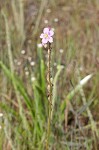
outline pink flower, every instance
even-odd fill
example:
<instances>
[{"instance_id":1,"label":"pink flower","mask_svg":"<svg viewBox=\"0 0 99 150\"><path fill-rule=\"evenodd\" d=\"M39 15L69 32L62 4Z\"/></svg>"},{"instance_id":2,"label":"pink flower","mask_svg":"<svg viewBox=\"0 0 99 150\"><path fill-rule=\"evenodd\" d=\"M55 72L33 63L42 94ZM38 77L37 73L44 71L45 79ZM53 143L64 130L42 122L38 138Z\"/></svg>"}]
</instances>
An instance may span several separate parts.
<instances>
[{"instance_id":1,"label":"pink flower","mask_svg":"<svg viewBox=\"0 0 99 150\"><path fill-rule=\"evenodd\" d=\"M51 43L53 42L53 38L52 37L54 34L53 30L50 28L45 28L44 27L43 32L40 36L40 37L42 40L42 45L44 45L48 43L48 42Z\"/></svg>"}]
</instances>

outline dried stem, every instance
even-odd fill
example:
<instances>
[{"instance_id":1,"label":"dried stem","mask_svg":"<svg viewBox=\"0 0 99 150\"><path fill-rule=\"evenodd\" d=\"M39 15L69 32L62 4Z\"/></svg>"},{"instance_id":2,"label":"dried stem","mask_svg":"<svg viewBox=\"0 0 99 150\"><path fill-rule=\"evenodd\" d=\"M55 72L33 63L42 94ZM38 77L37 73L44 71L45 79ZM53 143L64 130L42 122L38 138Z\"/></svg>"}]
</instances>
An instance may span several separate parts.
<instances>
[{"instance_id":1,"label":"dried stem","mask_svg":"<svg viewBox=\"0 0 99 150\"><path fill-rule=\"evenodd\" d=\"M49 148L49 140L50 134L51 120L52 104L52 89L51 76L51 45L52 44L48 43L48 61L47 65L48 69L47 76L47 80L48 86L47 84L48 98L49 105L48 112L48 124L47 133L47 137L46 150L50 149Z\"/></svg>"}]
</instances>

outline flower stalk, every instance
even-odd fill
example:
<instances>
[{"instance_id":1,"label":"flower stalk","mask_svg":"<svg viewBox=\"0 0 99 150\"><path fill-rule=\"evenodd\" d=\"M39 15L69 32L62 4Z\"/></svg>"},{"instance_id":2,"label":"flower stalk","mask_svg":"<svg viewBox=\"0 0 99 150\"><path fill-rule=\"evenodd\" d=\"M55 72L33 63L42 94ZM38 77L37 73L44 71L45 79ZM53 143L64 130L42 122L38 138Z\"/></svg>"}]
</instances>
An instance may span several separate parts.
<instances>
[{"instance_id":1,"label":"flower stalk","mask_svg":"<svg viewBox=\"0 0 99 150\"><path fill-rule=\"evenodd\" d=\"M48 53L47 68L47 89L48 103L48 119L47 134L46 149L47 150L49 150L49 141L51 130L51 122L52 108L52 90L51 75L51 44L53 41L53 37L52 37L54 34L54 32L51 28L47 27L49 28L45 28L44 27L43 32L40 36L40 37L42 40L42 45L46 48L48 48Z\"/></svg>"},{"instance_id":2,"label":"flower stalk","mask_svg":"<svg viewBox=\"0 0 99 150\"><path fill-rule=\"evenodd\" d=\"M50 135L51 121L52 105L52 89L51 76L51 45L49 42L48 46L49 44L48 49L48 61L47 65L48 69L47 76L47 84L48 82L47 86L48 98L49 105L48 112L48 125L47 134L47 138L46 149L48 150L49 148L49 141Z\"/></svg>"}]
</instances>

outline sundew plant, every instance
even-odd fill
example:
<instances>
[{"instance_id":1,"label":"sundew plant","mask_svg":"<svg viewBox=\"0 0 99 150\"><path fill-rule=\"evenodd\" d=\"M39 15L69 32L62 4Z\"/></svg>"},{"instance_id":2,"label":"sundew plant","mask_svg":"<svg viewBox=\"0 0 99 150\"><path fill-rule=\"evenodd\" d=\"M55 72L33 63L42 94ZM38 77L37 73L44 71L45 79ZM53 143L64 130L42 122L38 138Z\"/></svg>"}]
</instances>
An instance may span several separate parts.
<instances>
[{"instance_id":1,"label":"sundew plant","mask_svg":"<svg viewBox=\"0 0 99 150\"><path fill-rule=\"evenodd\" d=\"M85 1L53 0L49 1L45 0L17 0L4 1L0 1L0 76L0 150L81 150L99 150L99 91L98 93L99 85L99 23L98 19L99 11L99 2L96 0Z\"/></svg>"},{"instance_id":2,"label":"sundew plant","mask_svg":"<svg viewBox=\"0 0 99 150\"><path fill-rule=\"evenodd\" d=\"M48 57L47 55L48 59L47 66L48 70L47 75L47 88L48 92L47 97L48 95L48 100L49 104L47 105L49 105L48 110L48 125L47 134L46 149L49 149L49 141L50 133L51 119L52 111L53 107L52 102L52 87L53 85L51 81L51 44L53 41L53 37L52 36L54 35L54 31L50 28L44 28L43 32L40 36L40 37L42 40L42 45L47 48L48 48Z\"/></svg>"}]
</instances>

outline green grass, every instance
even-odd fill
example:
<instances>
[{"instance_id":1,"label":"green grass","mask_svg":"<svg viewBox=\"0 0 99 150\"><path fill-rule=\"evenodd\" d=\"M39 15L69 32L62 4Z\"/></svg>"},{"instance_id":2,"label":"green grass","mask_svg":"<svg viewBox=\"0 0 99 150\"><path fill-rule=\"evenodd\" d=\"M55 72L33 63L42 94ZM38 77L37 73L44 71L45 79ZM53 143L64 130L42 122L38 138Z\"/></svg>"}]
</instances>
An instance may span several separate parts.
<instances>
[{"instance_id":1,"label":"green grass","mask_svg":"<svg viewBox=\"0 0 99 150\"><path fill-rule=\"evenodd\" d=\"M0 125L3 127L0 130L0 150L9 150L7 149L16 150L45 150L47 135L48 106L47 93L47 84L46 80L47 68L47 50L44 49L37 46L40 42L39 36L45 26L48 26L44 22L45 18L49 21L49 25L55 29L54 41L52 47L52 62L51 60L53 82L52 103L53 109L51 119L51 130L49 142L50 149L61 150L80 150L78 149L87 150L99 150L99 141L98 143L99 135L99 94L98 90L99 88L99 47L99 35L98 18L99 2L96 0L88 2L84 1L80 2L74 1L55 1L57 0L51 1L47 4L44 0L33 1L29 2L20 0L14 1L5 1L0 2L1 9L0 18L0 112L4 113L3 118L0 118ZM34 66L29 63L32 61L36 62ZM25 54L20 54L23 49L25 50ZM55 18L58 18L58 22L54 22ZM49 7L51 12L46 12ZM34 76L34 81L30 80ZM63 52L59 51L63 48ZM26 71L28 71L28 75L26 75Z\"/></svg>"}]
</instances>

